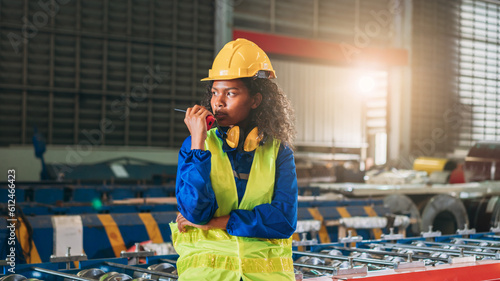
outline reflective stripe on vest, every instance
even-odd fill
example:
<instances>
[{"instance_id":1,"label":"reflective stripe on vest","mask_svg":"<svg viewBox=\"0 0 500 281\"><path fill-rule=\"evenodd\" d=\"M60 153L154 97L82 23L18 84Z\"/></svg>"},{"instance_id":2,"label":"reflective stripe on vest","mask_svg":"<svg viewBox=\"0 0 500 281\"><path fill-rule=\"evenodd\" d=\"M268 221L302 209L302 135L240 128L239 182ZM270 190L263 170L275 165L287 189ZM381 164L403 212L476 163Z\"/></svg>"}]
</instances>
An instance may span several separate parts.
<instances>
[{"instance_id":1,"label":"reflective stripe on vest","mask_svg":"<svg viewBox=\"0 0 500 281\"><path fill-rule=\"evenodd\" d=\"M215 229L207 231L191 227L186 227L186 232L180 234L176 224L171 224L172 238L174 246L180 257L177 262L177 268L180 275L180 280L207 280L259 280L294 280L291 239L263 239L231 236L225 230ZM257 205L271 203L274 190L276 157L281 143L275 140L267 142L256 149L245 193L238 207L238 196L234 177L231 165L226 153L222 150L222 140L218 138L214 129L208 131L205 146L211 153L211 169L210 178L219 208L215 213L215 217L227 215L233 210L238 209L252 210Z\"/></svg>"}]
</instances>

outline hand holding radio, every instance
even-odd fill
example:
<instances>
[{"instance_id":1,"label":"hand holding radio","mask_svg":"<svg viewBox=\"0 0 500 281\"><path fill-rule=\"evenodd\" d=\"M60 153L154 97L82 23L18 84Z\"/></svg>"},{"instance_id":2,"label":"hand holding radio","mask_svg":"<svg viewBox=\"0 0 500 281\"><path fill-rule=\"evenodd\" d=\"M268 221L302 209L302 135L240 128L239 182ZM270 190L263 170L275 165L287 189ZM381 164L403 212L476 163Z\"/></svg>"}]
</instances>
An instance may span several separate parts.
<instances>
[{"instance_id":1,"label":"hand holding radio","mask_svg":"<svg viewBox=\"0 0 500 281\"><path fill-rule=\"evenodd\" d=\"M215 122L215 119L211 113L204 107L199 105L195 105L191 108L187 109L184 121L188 128L191 134L192 141L192 145L191 149L200 149L204 150L204 142L206 138L207 134L206 132L212 127ZM174 110L183 112L185 110L178 109Z\"/></svg>"},{"instance_id":2,"label":"hand holding radio","mask_svg":"<svg viewBox=\"0 0 500 281\"><path fill-rule=\"evenodd\" d=\"M208 115L206 118L207 131L208 130L210 130L214 124L215 123L215 119L212 115ZM188 111L176 108L174 110L181 112L187 113L186 112Z\"/></svg>"}]
</instances>

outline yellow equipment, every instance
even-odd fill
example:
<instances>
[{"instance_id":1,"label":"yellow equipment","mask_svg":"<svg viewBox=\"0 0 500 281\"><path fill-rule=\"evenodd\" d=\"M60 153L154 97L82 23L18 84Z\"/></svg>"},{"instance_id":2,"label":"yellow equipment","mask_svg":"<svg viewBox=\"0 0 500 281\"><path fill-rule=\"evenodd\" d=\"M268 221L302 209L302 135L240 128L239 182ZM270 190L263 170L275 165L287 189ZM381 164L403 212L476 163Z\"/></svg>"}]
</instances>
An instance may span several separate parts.
<instances>
[{"instance_id":1,"label":"yellow equipment","mask_svg":"<svg viewBox=\"0 0 500 281\"><path fill-rule=\"evenodd\" d=\"M413 166L413 170L420 171L425 171L429 175L434 172L439 171L449 171L453 170L456 166L455 162L445 158L423 157L418 157L414 162Z\"/></svg>"},{"instance_id":2,"label":"yellow equipment","mask_svg":"<svg viewBox=\"0 0 500 281\"><path fill-rule=\"evenodd\" d=\"M217 80L228 80L247 77L270 78L268 79L276 78L276 74L266 53L254 43L245 39L239 38L226 44L217 55L209 72L209 76L200 81Z\"/></svg>"}]
</instances>

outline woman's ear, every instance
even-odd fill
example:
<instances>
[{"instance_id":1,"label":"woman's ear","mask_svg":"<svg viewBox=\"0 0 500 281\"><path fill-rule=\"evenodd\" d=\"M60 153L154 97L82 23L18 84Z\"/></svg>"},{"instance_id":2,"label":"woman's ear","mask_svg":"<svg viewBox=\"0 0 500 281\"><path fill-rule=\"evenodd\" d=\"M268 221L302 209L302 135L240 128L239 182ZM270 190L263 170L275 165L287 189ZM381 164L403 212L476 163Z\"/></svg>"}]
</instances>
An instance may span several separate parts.
<instances>
[{"instance_id":1,"label":"woman's ear","mask_svg":"<svg viewBox=\"0 0 500 281\"><path fill-rule=\"evenodd\" d=\"M253 97L253 103L251 107L252 109L256 109L260 104L262 102L262 98L263 98L261 94L262 93L256 93Z\"/></svg>"}]
</instances>

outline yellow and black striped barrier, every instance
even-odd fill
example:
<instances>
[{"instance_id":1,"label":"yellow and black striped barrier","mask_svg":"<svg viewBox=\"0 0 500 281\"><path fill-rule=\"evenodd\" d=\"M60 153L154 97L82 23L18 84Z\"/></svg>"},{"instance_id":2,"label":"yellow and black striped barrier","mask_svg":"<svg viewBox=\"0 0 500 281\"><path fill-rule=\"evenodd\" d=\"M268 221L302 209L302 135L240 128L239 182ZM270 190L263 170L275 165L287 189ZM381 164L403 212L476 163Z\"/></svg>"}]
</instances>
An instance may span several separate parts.
<instances>
[{"instance_id":1,"label":"yellow and black striped barrier","mask_svg":"<svg viewBox=\"0 0 500 281\"><path fill-rule=\"evenodd\" d=\"M170 242L171 233L168 224L176 219L177 212L157 212L155 213L128 213L106 214L94 214L80 215L81 221L83 228L83 250L89 259L115 257L119 257L122 251L126 250L137 242L147 241L150 240L154 243ZM24 219L19 218L16 230L16 252L21 262L33 263L50 262L50 257L53 253L54 244L53 237L54 228L51 221L51 216L37 216ZM82 254L73 252L72 254Z\"/></svg>"},{"instance_id":2,"label":"yellow and black striped barrier","mask_svg":"<svg viewBox=\"0 0 500 281\"><path fill-rule=\"evenodd\" d=\"M382 205L358 205L354 206L333 206L301 208L298 209L298 220L316 220L321 222L321 227L318 233L319 243L327 243L334 242L341 238L346 231L351 231L352 236L361 235L365 239L380 239L383 232L383 230L379 228L363 229L357 229L349 228L344 231L338 231L342 227L338 222L341 218L362 217L382 217L391 212L388 209ZM298 234L293 236L294 240L301 240Z\"/></svg>"}]
</instances>

